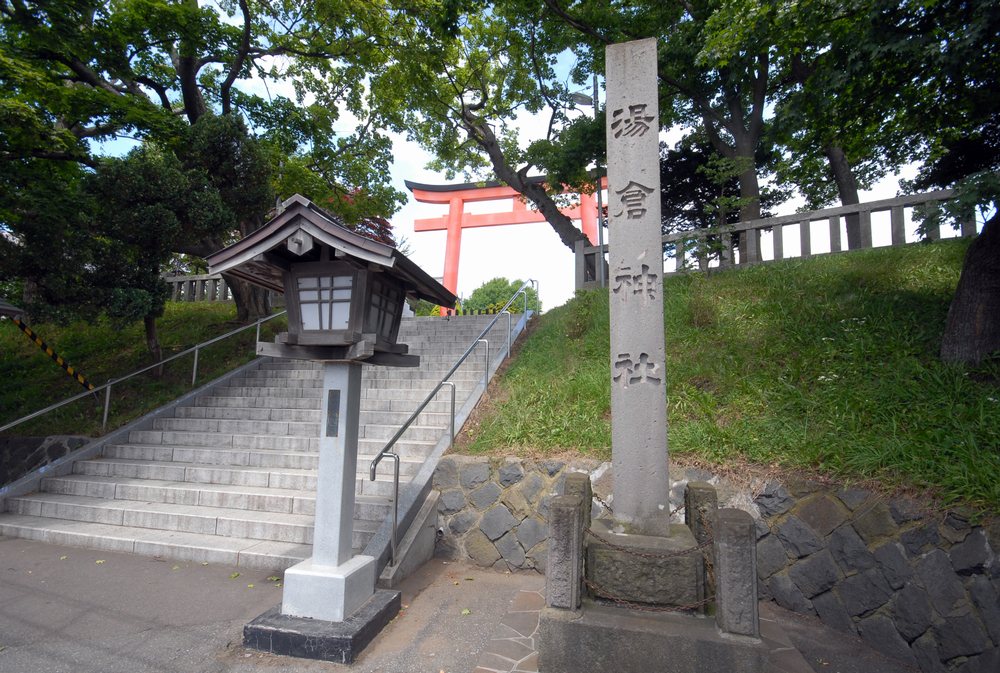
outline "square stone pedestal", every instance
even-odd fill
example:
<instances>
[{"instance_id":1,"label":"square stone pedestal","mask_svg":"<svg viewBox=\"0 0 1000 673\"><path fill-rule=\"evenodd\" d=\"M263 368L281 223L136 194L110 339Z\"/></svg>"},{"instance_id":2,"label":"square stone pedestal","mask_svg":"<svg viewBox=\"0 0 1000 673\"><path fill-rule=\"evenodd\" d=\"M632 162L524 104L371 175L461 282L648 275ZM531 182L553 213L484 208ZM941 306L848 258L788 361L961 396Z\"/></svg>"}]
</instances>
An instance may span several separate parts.
<instances>
[{"instance_id":1,"label":"square stone pedestal","mask_svg":"<svg viewBox=\"0 0 1000 673\"><path fill-rule=\"evenodd\" d=\"M681 524L669 524L669 537L615 533L615 522L606 520L593 520L591 528L601 539L587 535L587 552L586 575L591 594L603 598L664 606L698 606L705 596L703 554L688 526Z\"/></svg>"},{"instance_id":2,"label":"square stone pedestal","mask_svg":"<svg viewBox=\"0 0 1000 673\"><path fill-rule=\"evenodd\" d=\"M342 621L353 613L373 595L375 584L375 559L370 556L358 555L338 566L317 565L311 557L287 569L284 575L283 601L281 608L282 614L334 622Z\"/></svg>"},{"instance_id":3,"label":"square stone pedestal","mask_svg":"<svg viewBox=\"0 0 1000 673\"><path fill-rule=\"evenodd\" d=\"M334 622L284 615L277 606L259 616L244 627L244 646L250 648L281 655L347 664L352 663L363 650L399 612L401 605L401 592L390 590L377 590L364 604L343 621Z\"/></svg>"}]
</instances>

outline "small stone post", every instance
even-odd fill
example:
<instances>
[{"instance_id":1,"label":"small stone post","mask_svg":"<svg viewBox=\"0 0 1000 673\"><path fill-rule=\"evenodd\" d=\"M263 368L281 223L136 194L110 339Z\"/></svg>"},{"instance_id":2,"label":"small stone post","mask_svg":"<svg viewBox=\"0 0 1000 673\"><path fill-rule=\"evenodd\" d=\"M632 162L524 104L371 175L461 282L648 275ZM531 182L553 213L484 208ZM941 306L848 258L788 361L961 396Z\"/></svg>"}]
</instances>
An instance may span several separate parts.
<instances>
[{"instance_id":1,"label":"small stone post","mask_svg":"<svg viewBox=\"0 0 1000 673\"><path fill-rule=\"evenodd\" d=\"M611 381L612 460L615 478L614 485L615 518L646 535L668 535L669 485L668 467L664 325L662 288L663 261L661 237L657 55L656 39L639 40L606 47L608 188L609 225Z\"/></svg>"},{"instance_id":2,"label":"small stone post","mask_svg":"<svg viewBox=\"0 0 1000 673\"><path fill-rule=\"evenodd\" d=\"M593 500L593 494L591 481L589 475L585 473L574 472L567 475L563 490L563 495L572 495L581 497L582 526L584 530L589 529L591 525L591 512Z\"/></svg>"},{"instance_id":3,"label":"small stone post","mask_svg":"<svg viewBox=\"0 0 1000 673\"><path fill-rule=\"evenodd\" d=\"M546 605L550 607L574 610L579 608L581 600L581 592L583 553L582 499L577 495L563 495L555 498L550 502L549 517L549 539L546 581Z\"/></svg>"},{"instance_id":4,"label":"small stone post","mask_svg":"<svg viewBox=\"0 0 1000 673\"><path fill-rule=\"evenodd\" d=\"M756 638L760 636L757 597L757 578L754 522L750 514L741 510L727 508L718 510L715 524L714 537L716 592L716 623L723 632Z\"/></svg>"},{"instance_id":5,"label":"small stone post","mask_svg":"<svg viewBox=\"0 0 1000 673\"><path fill-rule=\"evenodd\" d=\"M690 529L697 543L702 545L711 535L711 531L718 506L717 501L717 493L715 487L706 482L693 481L687 484L684 495L685 505L685 523Z\"/></svg>"}]
</instances>

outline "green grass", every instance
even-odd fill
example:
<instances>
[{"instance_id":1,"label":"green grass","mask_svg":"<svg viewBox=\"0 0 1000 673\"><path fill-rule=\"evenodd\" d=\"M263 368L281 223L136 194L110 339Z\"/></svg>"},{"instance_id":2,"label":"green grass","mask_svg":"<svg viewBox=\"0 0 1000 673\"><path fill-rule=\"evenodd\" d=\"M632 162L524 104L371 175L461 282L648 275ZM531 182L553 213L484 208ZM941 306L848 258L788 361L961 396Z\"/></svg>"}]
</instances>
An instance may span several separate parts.
<instances>
[{"instance_id":1,"label":"green grass","mask_svg":"<svg viewBox=\"0 0 1000 673\"><path fill-rule=\"evenodd\" d=\"M104 319L93 323L77 323L69 325L32 324L31 328L60 355L97 386L151 364L141 323L118 330ZM10 321L2 321L0 327L0 426L85 390L65 373ZM113 387L108 430L121 426L190 390L193 358L189 355L165 365L163 376L157 379L150 372ZM234 304L202 302L198 303L168 303L163 317L157 321L164 358L237 328ZM25 436L60 434L100 435L104 396L102 391L11 429L5 433ZM250 329L199 352L198 386L254 358L255 330ZM277 318L263 326L261 338L267 340L284 327L285 318Z\"/></svg>"},{"instance_id":2,"label":"green grass","mask_svg":"<svg viewBox=\"0 0 1000 673\"><path fill-rule=\"evenodd\" d=\"M940 363L936 356L947 310L958 277L967 241L944 242L791 261L717 273L671 277L664 282L670 452L719 464L747 462L768 466L815 469L840 478L876 480L886 485L929 489L946 504L962 503L998 512L1000 506L1000 362L972 369ZM610 456L609 317L606 293L583 292L565 306L547 313L497 387L491 405L466 446L472 453L578 454L605 459Z\"/></svg>"}]
</instances>

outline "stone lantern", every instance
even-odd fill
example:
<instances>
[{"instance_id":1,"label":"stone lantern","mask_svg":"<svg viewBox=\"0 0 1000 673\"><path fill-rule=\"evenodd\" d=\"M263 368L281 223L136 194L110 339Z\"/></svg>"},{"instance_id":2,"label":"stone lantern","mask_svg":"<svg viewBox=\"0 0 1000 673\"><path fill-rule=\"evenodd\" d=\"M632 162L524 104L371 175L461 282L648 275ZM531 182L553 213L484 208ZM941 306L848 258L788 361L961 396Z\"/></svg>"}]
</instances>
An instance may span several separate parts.
<instances>
[{"instance_id":1,"label":"stone lantern","mask_svg":"<svg viewBox=\"0 0 1000 673\"><path fill-rule=\"evenodd\" d=\"M258 286L284 293L288 314L288 332L278 336L275 343L257 343L259 355L323 362L323 396L313 556L285 571L281 617L343 622L364 606L368 613L375 595L376 566L374 557L352 554L352 541L362 363L392 366L418 366L420 357L408 354L408 346L396 342L405 299L409 296L452 308L457 298L396 249L354 233L340 225L335 218L298 194L283 202L281 212L260 229L207 258L211 273L227 273Z\"/></svg>"}]
</instances>

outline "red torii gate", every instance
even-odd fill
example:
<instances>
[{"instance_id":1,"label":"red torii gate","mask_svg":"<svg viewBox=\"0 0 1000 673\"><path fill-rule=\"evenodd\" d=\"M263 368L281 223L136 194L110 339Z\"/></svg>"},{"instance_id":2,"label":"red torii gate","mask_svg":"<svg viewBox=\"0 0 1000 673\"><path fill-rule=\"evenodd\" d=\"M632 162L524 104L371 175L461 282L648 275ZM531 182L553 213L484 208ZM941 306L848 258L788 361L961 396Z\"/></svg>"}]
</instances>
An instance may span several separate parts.
<instances>
[{"instance_id":1,"label":"red torii gate","mask_svg":"<svg viewBox=\"0 0 1000 673\"><path fill-rule=\"evenodd\" d=\"M546 222L540 211L529 209L522 196L509 186L498 182L472 183L445 185L431 185L405 181L406 187L411 191L418 202L450 205L447 215L437 217L415 219L414 232L447 230L443 285L453 293L457 294L457 285L462 229L476 227L499 226ZM576 206L559 210L572 220L581 220L582 231L592 244L597 244L597 207L595 194L579 194L580 203ZM464 213L465 202L489 201L509 198L512 202L511 209L505 212L483 213ZM532 181L543 182L543 178L537 177ZM602 187L606 186L606 178L602 178Z\"/></svg>"}]
</instances>

